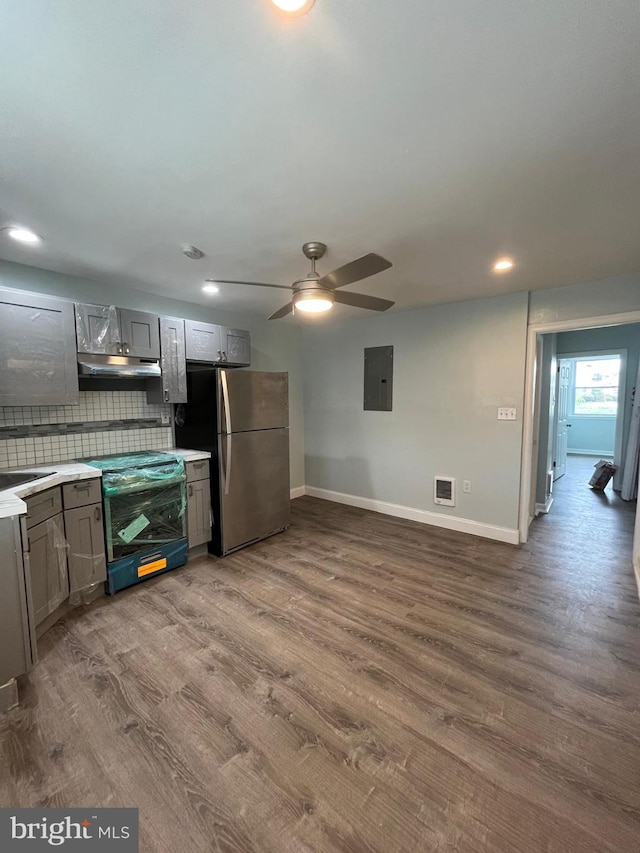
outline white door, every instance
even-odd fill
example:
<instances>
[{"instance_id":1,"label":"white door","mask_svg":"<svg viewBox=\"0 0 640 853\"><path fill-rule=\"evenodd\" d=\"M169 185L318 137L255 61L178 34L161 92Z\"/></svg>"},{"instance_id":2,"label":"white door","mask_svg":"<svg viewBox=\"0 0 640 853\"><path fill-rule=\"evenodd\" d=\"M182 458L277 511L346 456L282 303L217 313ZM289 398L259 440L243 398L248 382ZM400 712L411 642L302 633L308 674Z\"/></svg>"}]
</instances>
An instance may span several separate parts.
<instances>
[{"instance_id":1,"label":"white door","mask_svg":"<svg viewBox=\"0 0 640 853\"><path fill-rule=\"evenodd\" d=\"M554 481L566 474L566 465L568 438L568 429L572 426L568 421L570 410L571 361L567 359L559 359L558 364L558 372L556 402L556 428L554 462Z\"/></svg>"}]
</instances>

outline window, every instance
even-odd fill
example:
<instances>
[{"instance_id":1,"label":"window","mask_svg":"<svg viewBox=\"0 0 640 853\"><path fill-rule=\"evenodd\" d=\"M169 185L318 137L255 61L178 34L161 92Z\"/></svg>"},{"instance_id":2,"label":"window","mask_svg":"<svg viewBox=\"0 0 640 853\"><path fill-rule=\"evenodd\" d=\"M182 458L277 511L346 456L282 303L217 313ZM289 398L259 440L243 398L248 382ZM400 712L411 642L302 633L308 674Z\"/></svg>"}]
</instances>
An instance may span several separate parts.
<instances>
[{"instance_id":1,"label":"window","mask_svg":"<svg viewBox=\"0 0 640 853\"><path fill-rule=\"evenodd\" d=\"M587 357L575 359L573 410L573 415L602 416L616 416L618 406L618 393L620 369L620 356L603 356L601 357Z\"/></svg>"}]
</instances>

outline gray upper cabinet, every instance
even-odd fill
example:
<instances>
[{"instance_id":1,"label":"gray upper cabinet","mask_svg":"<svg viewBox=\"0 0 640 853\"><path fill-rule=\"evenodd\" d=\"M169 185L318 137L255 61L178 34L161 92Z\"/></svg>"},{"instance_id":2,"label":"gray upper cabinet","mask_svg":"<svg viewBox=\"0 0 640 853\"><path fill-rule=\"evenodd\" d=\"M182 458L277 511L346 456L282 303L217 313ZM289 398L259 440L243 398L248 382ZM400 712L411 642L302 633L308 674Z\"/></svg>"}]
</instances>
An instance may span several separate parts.
<instances>
[{"instance_id":1,"label":"gray upper cabinet","mask_svg":"<svg viewBox=\"0 0 640 853\"><path fill-rule=\"evenodd\" d=\"M161 369L162 373L161 378L149 380L147 384L147 399L149 403L187 403L186 347L185 349L185 321L177 318L160 318Z\"/></svg>"},{"instance_id":2,"label":"gray upper cabinet","mask_svg":"<svg viewBox=\"0 0 640 853\"><path fill-rule=\"evenodd\" d=\"M160 359L160 345L159 322L158 316L142 312L134 311L127 309L118 309L119 328L122 347L122 354L145 358Z\"/></svg>"},{"instance_id":3,"label":"gray upper cabinet","mask_svg":"<svg viewBox=\"0 0 640 853\"><path fill-rule=\"evenodd\" d=\"M128 355L153 359L160 359L160 343L158 317L149 313L117 308L113 306L99 306L76 302L75 308L76 322L77 348L78 353L112 355Z\"/></svg>"},{"instance_id":4,"label":"gray upper cabinet","mask_svg":"<svg viewBox=\"0 0 640 853\"><path fill-rule=\"evenodd\" d=\"M2 289L0 293L0 406L64 405L76 402L79 395L73 308L73 303L41 295Z\"/></svg>"},{"instance_id":5,"label":"gray upper cabinet","mask_svg":"<svg viewBox=\"0 0 640 853\"><path fill-rule=\"evenodd\" d=\"M186 360L212 363L221 361L221 327L217 325L186 320L185 324L186 342Z\"/></svg>"},{"instance_id":6,"label":"gray upper cabinet","mask_svg":"<svg viewBox=\"0 0 640 853\"><path fill-rule=\"evenodd\" d=\"M75 303L77 346L77 353L90 354L116 355L121 353L121 343L117 309L113 306L101 306L82 303Z\"/></svg>"},{"instance_id":7,"label":"gray upper cabinet","mask_svg":"<svg viewBox=\"0 0 640 853\"><path fill-rule=\"evenodd\" d=\"M250 333L245 330L221 327L221 360L225 363L238 366L249 366L251 362L251 354Z\"/></svg>"}]
</instances>

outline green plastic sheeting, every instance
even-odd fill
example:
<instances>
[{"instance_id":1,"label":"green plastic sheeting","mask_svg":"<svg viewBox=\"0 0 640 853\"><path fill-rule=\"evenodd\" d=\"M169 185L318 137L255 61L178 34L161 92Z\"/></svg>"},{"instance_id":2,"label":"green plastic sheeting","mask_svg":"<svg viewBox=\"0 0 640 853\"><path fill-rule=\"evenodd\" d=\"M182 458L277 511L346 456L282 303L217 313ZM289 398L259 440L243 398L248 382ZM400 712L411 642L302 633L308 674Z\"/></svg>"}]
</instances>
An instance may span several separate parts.
<instances>
[{"instance_id":1,"label":"green plastic sheeting","mask_svg":"<svg viewBox=\"0 0 640 853\"><path fill-rule=\"evenodd\" d=\"M147 451L130 453L82 461L86 464L102 470L102 486L105 497L129 494L143 490L165 487L173 483L183 482L185 478L184 458L168 453Z\"/></svg>"}]
</instances>

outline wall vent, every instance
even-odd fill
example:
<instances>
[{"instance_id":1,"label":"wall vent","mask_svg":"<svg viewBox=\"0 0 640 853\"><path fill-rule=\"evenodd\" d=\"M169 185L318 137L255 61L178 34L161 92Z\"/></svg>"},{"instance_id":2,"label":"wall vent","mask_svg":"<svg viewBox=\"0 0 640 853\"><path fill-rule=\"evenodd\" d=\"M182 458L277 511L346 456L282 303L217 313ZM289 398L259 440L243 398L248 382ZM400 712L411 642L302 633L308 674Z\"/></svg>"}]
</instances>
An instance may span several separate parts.
<instances>
[{"instance_id":1,"label":"wall vent","mask_svg":"<svg viewBox=\"0 0 640 853\"><path fill-rule=\"evenodd\" d=\"M434 479L434 503L440 505L455 506L455 478L449 477L436 476Z\"/></svg>"}]
</instances>

